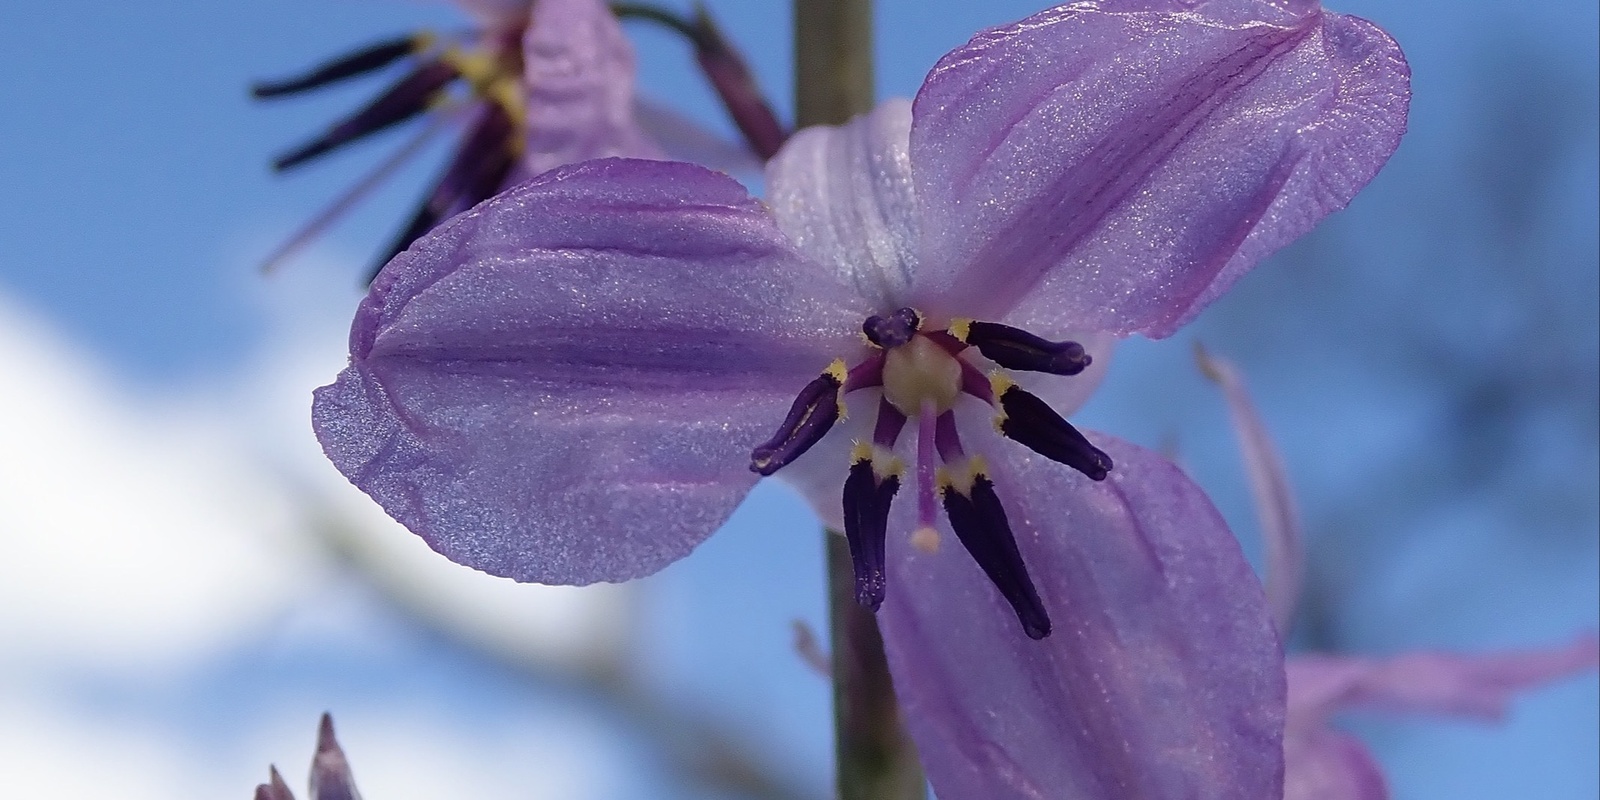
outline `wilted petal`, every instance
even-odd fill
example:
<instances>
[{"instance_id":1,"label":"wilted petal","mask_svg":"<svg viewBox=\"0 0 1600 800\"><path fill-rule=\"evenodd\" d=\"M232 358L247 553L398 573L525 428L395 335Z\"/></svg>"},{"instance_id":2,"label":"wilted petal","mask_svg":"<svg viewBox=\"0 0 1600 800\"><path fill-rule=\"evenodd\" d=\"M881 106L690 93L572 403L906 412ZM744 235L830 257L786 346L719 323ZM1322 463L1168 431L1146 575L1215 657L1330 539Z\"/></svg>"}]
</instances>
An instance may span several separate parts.
<instances>
[{"instance_id":1,"label":"wilted petal","mask_svg":"<svg viewBox=\"0 0 1600 800\"><path fill-rule=\"evenodd\" d=\"M1382 772L1363 743L1354 737L1332 729L1319 728L1303 732L1290 732L1286 738L1284 800L1386 800L1388 793Z\"/></svg>"},{"instance_id":2,"label":"wilted petal","mask_svg":"<svg viewBox=\"0 0 1600 800\"><path fill-rule=\"evenodd\" d=\"M1404 713L1430 713L1496 719L1502 717L1515 694L1600 665L1600 640L1592 633L1581 636L1566 647L1472 656L1443 653L1409 653L1386 659L1357 658L1326 655L1299 655L1288 660L1289 710L1292 727L1319 724L1335 711L1350 708L1365 708Z\"/></svg>"},{"instance_id":3,"label":"wilted petal","mask_svg":"<svg viewBox=\"0 0 1600 800\"><path fill-rule=\"evenodd\" d=\"M456 562L523 581L577 584L642 576L685 554L720 524L756 478L748 469L750 449L770 436L796 394L836 357L859 348L859 299L793 250L755 199L730 178L689 164L607 159L553 170L442 225L385 267L359 311L352 332L352 363L332 386L317 390L314 423L329 459L397 519Z\"/></svg>"},{"instance_id":4,"label":"wilted petal","mask_svg":"<svg viewBox=\"0 0 1600 800\"><path fill-rule=\"evenodd\" d=\"M318 739L310 776L310 800L361 800L361 796L355 785L349 764L335 737L331 716L325 712L320 722Z\"/></svg>"},{"instance_id":5,"label":"wilted petal","mask_svg":"<svg viewBox=\"0 0 1600 800\"><path fill-rule=\"evenodd\" d=\"M1270 798L1282 788L1283 662L1259 586L1226 525L1199 489L1173 465L1153 453L1105 436L1094 437L1118 465L1106 482L1096 483L1055 463L1021 452L991 465L1019 547L1054 624L1050 637L1036 642L1023 635L1015 614L946 528L944 544L935 555L917 551L891 532L888 598L880 615L896 688L934 789L942 800L1013 798Z\"/></svg>"},{"instance_id":6,"label":"wilted petal","mask_svg":"<svg viewBox=\"0 0 1600 800\"><path fill-rule=\"evenodd\" d=\"M1235 433L1249 480L1266 553L1265 582L1268 601L1281 634L1286 637L1291 628L1301 589L1305 556L1298 511L1281 458L1253 403L1238 369L1225 359L1215 358L1198 348L1196 355L1203 373L1222 388L1229 407Z\"/></svg>"},{"instance_id":7,"label":"wilted petal","mask_svg":"<svg viewBox=\"0 0 1600 800\"><path fill-rule=\"evenodd\" d=\"M781 228L802 250L849 280L876 311L892 310L904 296L916 266L917 216L907 147L911 120L910 103L893 99L842 127L812 127L795 134L767 165L768 198Z\"/></svg>"},{"instance_id":8,"label":"wilted petal","mask_svg":"<svg viewBox=\"0 0 1600 800\"><path fill-rule=\"evenodd\" d=\"M1403 131L1408 101L1408 68L1392 39L1368 22L1299 4L1300 17L1274 4L1230 0L1224 3L1115 3L1112 8L1158 8L1154 11L1106 11L1092 3L1074 3L980 35L940 60L916 98L911 148L925 241L912 299L931 311L958 304L965 315L995 317L1034 330L1067 325L1123 333L1169 334L1262 258L1347 203L1389 157Z\"/></svg>"},{"instance_id":9,"label":"wilted petal","mask_svg":"<svg viewBox=\"0 0 1600 800\"><path fill-rule=\"evenodd\" d=\"M587 159L614 156L661 158L663 152L640 131L633 118L635 61L632 47L609 8L600 0L540 0L523 37L524 81L526 112L524 167L530 176L559 165Z\"/></svg>"}]
</instances>

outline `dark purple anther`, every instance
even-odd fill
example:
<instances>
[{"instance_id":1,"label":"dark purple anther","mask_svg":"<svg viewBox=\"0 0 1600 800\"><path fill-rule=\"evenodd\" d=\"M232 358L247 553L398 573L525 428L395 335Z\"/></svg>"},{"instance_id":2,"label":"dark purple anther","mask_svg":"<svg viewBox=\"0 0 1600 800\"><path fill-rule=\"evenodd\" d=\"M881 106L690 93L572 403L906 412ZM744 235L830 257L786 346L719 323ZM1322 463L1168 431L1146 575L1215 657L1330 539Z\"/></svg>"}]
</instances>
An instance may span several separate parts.
<instances>
[{"instance_id":1,"label":"dark purple anther","mask_svg":"<svg viewBox=\"0 0 1600 800\"><path fill-rule=\"evenodd\" d=\"M1026 635L1036 640L1049 636L1051 623L1025 566L1003 508L991 482L985 475L977 474L973 479L969 495L961 492L954 486L946 486L943 491L943 505L952 528L963 545L1015 611Z\"/></svg>"},{"instance_id":2,"label":"dark purple anther","mask_svg":"<svg viewBox=\"0 0 1600 800\"><path fill-rule=\"evenodd\" d=\"M856 600L859 604L874 611L881 605L886 592L885 560L887 524L891 503L900 486L900 479L895 474L880 478L876 475L870 455L855 460L849 471L843 493L843 506L846 535L853 562Z\"/></svg>"},{"instance_id":3,"label":"dark purple anther","mask_svg":"<svg viewBox=\"0 0 1600 800\"><path fill-rule=\"evenodd\" d=\"M316 67L301 76L276 82L263 82L255 84L250 91L255 98L262 99L301 93L375 71L422 49L428 38L419 35L398 38L373 45L334 59Z\"/></svg>"},{"instance_id":4,"label":"dark purple anther","mask_svg":"<svg viewBox=\"0 0 1600 800\"><path fill-rule=\"evenodd\" d=\"M886 350L905 344L911 340L921 326L921 316L912 308L901 308L887 315L874 315L866 319L862 327L865 335L871 343Z\"/></svg>"},{"instance_id":5,"label":"dark purple anther","mask_svg":"<svg viewBox=\"0 0 1600 800\"><path fill-rule=\"evenodd\" d=\"M764 161L775 156L789 136L789 131L778 119L741 56L727 40L702 6L697 9L692 28L697 60L734 122L754 152Z\"/></svg>"},{"instance_id":6,"label":"dark purple anther","mask_svg":"<svg viewBox=\"0 0 1600 800\"><path fill-rule=\"evenodd\" d=\"M468 209L496 193L515 163L515 126L508 112L496 102L483 105L448 166L412 218L372 269L368 277L369 284L381 267L442 221Z\"/></svg>"},{"instance_id":7,"label":"dark purple anther","mask_svg":"<svg viewBox=\"0 0 1600 800\"><path fill-rule=\"evenodd\" d=\"M985 356L1003 368L1063 375L1076 375L1090 365L1091 358L1080 344L1070 341L1052 342L1020 329L996 323L973 321L968 324L964 341L974 346Z\"/></svg>"},{"instance_id":8,"label":"dark purple anther","mask_svg":"<svg viewBox=\"0 0 1600 800\"><path fill-rule=\"evenodd\" d=\"M366 107L330 128L326 133L309 143L275 160L274 166L278 171L286 170L416 116L427 110L442 89L460 75L455 68L441 61L431 61L417 67Z\"/></svg>"},{"instance_id":9,"label":"dark purple anther","mask_svg":"<svg viewBox=\"0 0 1600 800\"><path fill-rule=\"evenodd\" d=\"M769 476L803 454L826 434L839 417L839 397L844 371L841 361L807 385L797 397L779 431L770 439L753 450L750 469L764 476Z\"/></svg>"},{"instance_id":10,"label":"dark purple anther","mask_svg":"<svg viewBox=\"0 0 1600 800\"><path fill-rule=\"evenodd\" d=\"M1113 466L1110 456L1094 446L1073 426L1065 420L1038 397L1012 385L1005 388L998 399L1003 414L999 423L1000 431L1007 437L1054 461L1076 469L1095 481L1104 480Z\"/></svg>"}]
</instances>

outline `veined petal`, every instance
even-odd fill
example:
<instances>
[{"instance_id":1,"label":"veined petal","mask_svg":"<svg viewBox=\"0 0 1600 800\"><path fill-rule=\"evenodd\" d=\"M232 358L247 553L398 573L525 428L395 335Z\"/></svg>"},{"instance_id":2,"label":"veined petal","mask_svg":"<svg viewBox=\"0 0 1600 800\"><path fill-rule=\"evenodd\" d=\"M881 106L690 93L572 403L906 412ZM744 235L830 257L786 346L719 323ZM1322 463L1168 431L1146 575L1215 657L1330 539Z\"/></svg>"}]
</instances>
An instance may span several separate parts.
<instances>
[{"instance_id":1,"label":"veined petal","mask_svg":"<svg viewBox=\"0 0 1600 800\"><path fill-rule=\"evenodd\" d=\"M1353 736L1328 728L1317 728L1313 730L1287 733L1285 745L1285 775L1284 800L1386 800L1389 796L1382 772L1365 745Z\"/></svg>"},{"instance_id":2,"label":"veined petal","mask_svg":"<svg viewBox=\"0 0 1600 800\"><path fill-rule=\"evenodd\" d=\"M1267 254L1304 233L1368 182L1398 144L1409 102L1409 71L1397 46L1375 25L1299 3L1291 10L1265 2L1230 1L1221 3L1072 3L984 33L944 57L930 74L915 102L911 146L924 241L911 301L935 313L946 307L1032 329L1068 326L1159 336L1169 334Z\"/></svg>"},{"instance_id":3,"label":"veined petal","mask_svg":"<svg viewBox=\"0 0 1600 800\"><path fill-rule=\"evenodd\" d=\"M854 285L875 311L887 311L901 305L916 265L918 237L916 203L907 147L912 112L906 100L892 100L842 126L817 126L797 132L767 165L768 199L783 231L809 256L832 267Z\"/></svg>"},{"instance_id":4,"label":"veined petal","mask_svg":"<svg viewBox=\"0 0 1600 800\"><path fill-rule=\"evenodd\" d=\"M633 50L612 12L602 0L539 0L522 40L526 110L524 168L532 176L561 164L609 156L663 158L661 150L642 133L633 119L635 62Z\"/></svg>"},{"instance_id":5,"label":"veined petal","mask_svg":"<svg viewBox=\"0 0 1600 800\"><path fill-rule=\"evenodd\" d=\"M1325 655L1297 655L1288 661L1290 726L1318 725L1334 712L1345 708L1365 708L1404 713L1428 713L1499 719L1517 693L1595 668L1600 662L1600 639L1588 632L1565 647L1479 655L1421 652L1405 654L1386 659L1360 658Z\"/></svg>"},{"instance_id":6,"label":"veined petal","mask_svg":"<svg viewBox=\"0 0 1600 800\"><path fill-rule=\"evenodd\" d=\"M880 616L896 689L935 791L944 800L1007 798L1275 798L1282 795L1283 660L1261 590L1229 530L1199 488L1170 463L1149 451L1103 436L1093 437L1118 466L1102 484L1016 448L990 463L1020 550L1055 627L1048 638L1034 642L1023 635L1012 609L950 534L936 554L917 551L891 527L887 599Z\"/></svg>"},{"instance_id":7,"label":"veined petal","mask_svg":"<svg viewBox=\"0 0 1600 800\"><path fill-rule=\"evenodd\" d=\"M748 469L750 449L769 437L798 391L836 357L858 348L859 298L794 250L756 200L726 176L688 164L612 159L558 168L460 215L423 238L385 267L358 311L352 332L352 362L333 385L317 391L313 417L319 438L334 465L396 518L453 561L517 580L577 584L642 576L685 554L723 521L756 478Z\"/></svg>"}]
</instances>

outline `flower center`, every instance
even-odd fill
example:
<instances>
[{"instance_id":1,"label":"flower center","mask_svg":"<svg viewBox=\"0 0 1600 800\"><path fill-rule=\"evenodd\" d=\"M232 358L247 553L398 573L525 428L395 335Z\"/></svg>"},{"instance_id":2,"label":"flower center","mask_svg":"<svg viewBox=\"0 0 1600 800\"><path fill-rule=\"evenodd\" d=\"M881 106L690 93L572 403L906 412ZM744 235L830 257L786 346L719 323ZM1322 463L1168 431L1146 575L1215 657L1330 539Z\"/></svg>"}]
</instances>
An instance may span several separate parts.
<instances>
[{"instance_id":1,"label":"flower center","mask_svg":"<svg viewBox=\"0 0 1600 800\"><path fill-rule=\"evenodd\" d=\"M918 335L902 345L885 352L882 375L883 397L899 411L909 417L919 414L925 406L931 406L935 413L944 413L952 408L961 391L962 361L926 336Z\"/></svg>"},{"instance_id":2,"label":"flower center","mask_svg":"<svg viewBox=\"0 0 1600 800\"><path fill-rule=\"evenodd\" d=\"M1092 360L1076 342L1054 342L1002 324L958 319L942 330L923 330L924 317L911 308L867 318L861 329L875 351L853 367L838 359L800 393L776 436L753 450L751 468L762 475L774 474L822 439L843 415L843 394L876 389L880 399L870 441L858 441L852 450L842 498L845 524L855 569L857 601L876 610L885 596L886 540L890 507L903 482L905 464L895 451L906 423L915 421L913 472L918 522L908 538L920 550L939 547L938 516L941 506L950 528L1016 613L1027 636L1037 639L1050 634L1050 621L1025 566L988 467L981 456L967 454L957 429L954 407L964 394L995 409L994 430L1046 457L1076 469L1095 481L1106 479L1112 461L1038 397L1020 388L1005 370L1020 370L1074 376ZM977 356L996 365L987 375L977 367Z\"/></svg>"}]
</instances>

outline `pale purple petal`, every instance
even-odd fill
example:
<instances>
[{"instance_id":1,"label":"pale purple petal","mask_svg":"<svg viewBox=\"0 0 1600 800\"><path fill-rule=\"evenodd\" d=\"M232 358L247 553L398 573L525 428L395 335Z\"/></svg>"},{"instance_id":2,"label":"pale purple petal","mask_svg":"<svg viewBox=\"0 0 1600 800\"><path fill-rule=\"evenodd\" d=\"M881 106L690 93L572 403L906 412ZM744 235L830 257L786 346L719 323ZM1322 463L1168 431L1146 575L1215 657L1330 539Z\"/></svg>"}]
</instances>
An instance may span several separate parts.
<instances>
[{"instance_id":1,"label":"pale purple petal","mask_svg":"<svg viewBox=\"0 0 1600 800\"><path fill-rule=\"evenodd\" d=\"M1363 743L1354 737L1342 732L1324 727L1301 732L1291 729L1285 739L1285 781L1284 800L1387 800L1388 792L1382 772Z\"/></svg>"},{"instance_id":2,"label":"pale purple petal","mask_svg":"<svg viewBox=\"0 0 1600 800\"><path fill-rule=\"evenodd\" d=\"M919 307L996 319L1031 328L1072 327L1161 336L1170 333L1265 256L1347 203L1394 151L1406 121L1409 73L1398 47L1381 30L1361 20L1300 5L1301 17L1272 4L1231 0L1215 7L1207 3L1117 3L1116 7L1187 10L1109 13L1085 2L1061 7L979 35L938 62L916 99L910 145L925 238L912 298Z\"/></svg>"},{"instance_id":3,"label":"pale purple petal","mask_svg":"<svg viewBox=\"0 0 1600 800\"><path fill-rule=\"evenodd\" d=\"M634 115L639 127L673 160L693 162L712 169L731 173L757 175L762 169L765 163L744 144L727 139L665 105L640 98L635 100Z\"/></svg>"},{"instance_id":4,"label":"pale purple petal","mask_svg":"<svg viewBox=\"0 0 1600 800\"><path fill-rule=\"evenodd\" d=\"M1004 461L991 460L995 480L1026 562L1055 626L1049 637L1035 642L1024 635L1013 612L948 530L937 554L922 553L908 544L909 523L901 510L891 531L888 596L880 616L898 696L936 793L943 800L1026 798L1271 798L1282 792L1283 660L1260 588L1230 532L1204 495L1180 470L1157 455L1108 437L1091 437L1117 462L1111 478L1101 484L1013 447Z\"/></svg>"},{"instance_id":5,"label":"pale purple petal","mask_svg":"<svg viewBox=\"0 0 1600 800\"><path fill-rule=\"evenodd\" d=\"M525 145L521 168L530 176L562 164L607 156L663 158L661 150L643 134L633 119L635 58L632 47L609 8L602 0L538 0L530 25L523 33L522 49L526 106Z\"/></svg>"},{"instance_id":6,"label":"pale purple petal","mask_svg":"<svg viewBox=\"0 0 1600 800\"><path fill-rule=\"evenodd\" d=\"M806 253L852 282L874 311L892 310L903 305L914 268L918 238L916 204L907 147L911 118L909 102L893 99L842 127L819 126L799 131L767 165L768 199L783 231Z\"/></svg>"},{"instance_id":7,"label":"pale purple petal","mask_svg":"<svg viewBox=\"0 0 1600 800\"><path fill-rule=\"evenodd\" d=\"M1305 558L1300 518L1281 458L1251 399L1242 377L1233 363L1211 356L1197 347L1196 355L1203 373L1221 387L1229 406L1235 433L1251 487L1266 554L1265 581L1267 598L1280 632L1286 635L1290 631L1301 590Z\"/></svg>"},{"instance_id":8,"label":"pale purple petal","mask_svg":"<svg viewBox=\"0 0 1600 800\"><path fill-rule=\"evenodd\" d=\"M313 419L326 453L345 475L437 550L459 563L522 581L577 584L643 576L684 555L720 525L756 478L748 468L751 449L774 433L795 395L837 356L853 358L860 348L858 297L795 252L760 205L729 177L688 164L612 159L558 168L452 219L388 264L359 310L352 330L352 365L316 394Z\"/></svg>"},{"instance_id":9,"label":"pale purple petal","mask_svg":"<svg viewBox=\"0 0 1600 800\"><path fill-rule=\"evenodd\" d=\"M1600 663L1600 639L1588 632L1564 647L1474 656L1431 652L1409 653L1385 659L1345 657L1329 655L1300 655L1288 660L1290 726L1315 726L1340 709L1363 708L1399 713L1445 714L1494 720L1503 716L1515 694L1593 669Z\"/></svg>"}]
</instances>

